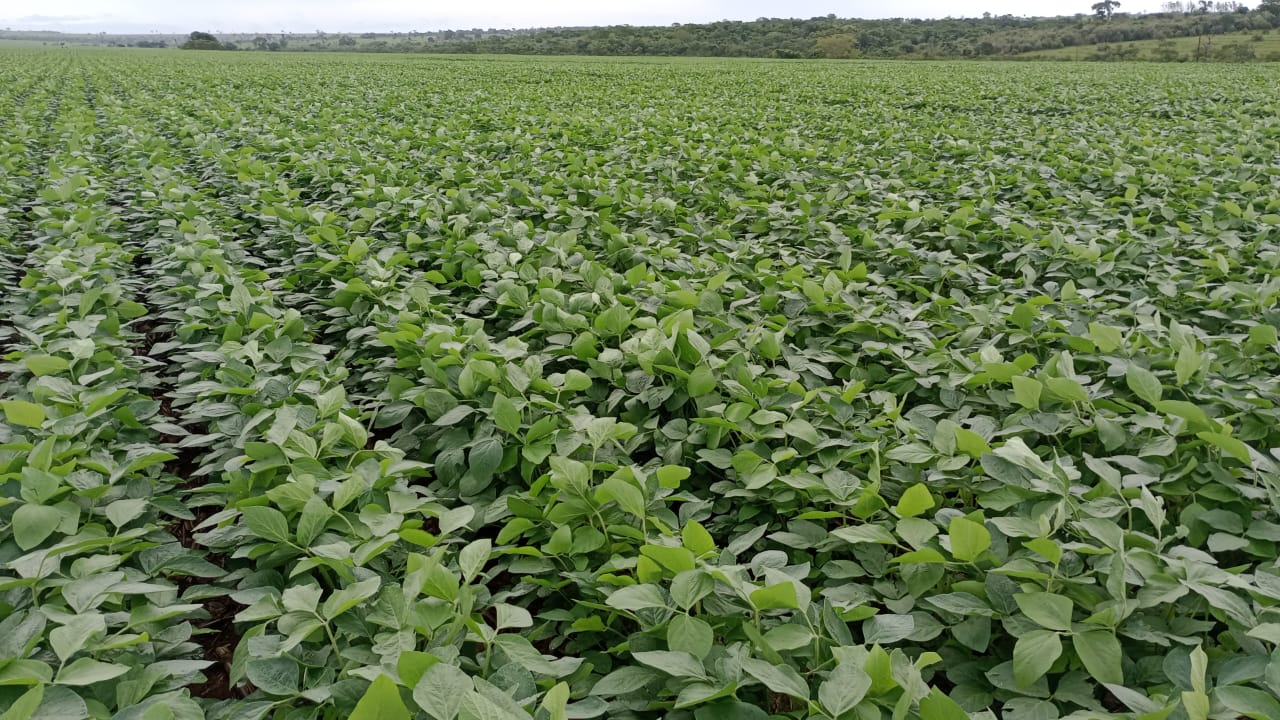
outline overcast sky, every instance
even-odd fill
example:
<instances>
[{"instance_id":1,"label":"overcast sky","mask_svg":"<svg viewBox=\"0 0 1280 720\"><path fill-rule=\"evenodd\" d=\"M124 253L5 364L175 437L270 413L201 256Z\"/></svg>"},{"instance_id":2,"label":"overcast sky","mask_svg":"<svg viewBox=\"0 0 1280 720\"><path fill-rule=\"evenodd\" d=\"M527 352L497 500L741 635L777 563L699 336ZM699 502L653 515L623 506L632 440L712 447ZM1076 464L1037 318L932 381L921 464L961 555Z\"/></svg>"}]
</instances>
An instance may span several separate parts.
<instances>
[{"instance_id":1,"label":"overcast sky","mask_svg":"<svg viewBox=\"0 0 1280 720\"><path fill-rule=\"evenodd\" d=\"M87 32L185 32L195 29L231 32L381 31L529 27L562 25L659 24L767 17L810 17L832 13L845 17L911 17L978 16L982 14L1055 15L1088 12L1093 0L899 0L888 2L861 0L647 0L636 2L591 0L317 0L0 0L0 27ZM1124 11L1155 11L1159 0L1125 0Z\"/></svg>"}]
</instances>

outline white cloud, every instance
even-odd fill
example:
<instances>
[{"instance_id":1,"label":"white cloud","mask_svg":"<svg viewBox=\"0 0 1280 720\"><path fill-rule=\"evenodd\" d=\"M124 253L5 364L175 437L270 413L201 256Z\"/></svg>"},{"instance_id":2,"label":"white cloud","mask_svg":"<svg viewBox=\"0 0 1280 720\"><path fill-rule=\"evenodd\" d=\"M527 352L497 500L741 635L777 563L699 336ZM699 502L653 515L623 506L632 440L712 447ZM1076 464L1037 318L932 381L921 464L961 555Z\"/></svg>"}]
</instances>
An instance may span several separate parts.
<instances>
[{"instance_id":1,"label":"white cloud","mask_svg":"<svg viewBox=\"0 0 1280 720\"><path fill-rule=\"evenodd\" d=\"M143 31L182 32L198 28L231 32L308 32L320 29L331 31L391 31L572 25L658 24L766 17L810 17L832 13L845 17L912 17L977 16L983 14L1049 15L1087 13L1092 0L1042 0L1036 4L1013 0L900 0L891 4L829 0L653 0L631 3L590 0L473 0L463 3L422 0L208 0L199 3L176 0L0 0L0 27L78 31L137 32ZM1149 11L1155 9L1155 0L1126 2L1125 11Z\"/></svg>"}]
</instances>

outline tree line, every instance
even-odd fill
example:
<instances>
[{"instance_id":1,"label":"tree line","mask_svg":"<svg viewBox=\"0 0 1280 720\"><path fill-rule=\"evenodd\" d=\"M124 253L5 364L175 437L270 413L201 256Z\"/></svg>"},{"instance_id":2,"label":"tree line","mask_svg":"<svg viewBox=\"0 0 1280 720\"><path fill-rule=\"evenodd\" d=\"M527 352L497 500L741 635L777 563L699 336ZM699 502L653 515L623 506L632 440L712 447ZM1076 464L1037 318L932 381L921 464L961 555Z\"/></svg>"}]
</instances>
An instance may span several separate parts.
<instances>
[{"instance_id":1,"label":"tree line","mask_svg":"<svg viewBox=\"0 0 1280 720\"><path fill-rule=\"evenodd\" d=\"M999 57L1071 47L1109 45L1131 41L1219 35L1244 31L1260 33L1280 28L1280 0L1264 0L1255 10L1231 0L1177 0L1164 3L1164 13L1123 14L1119 0L1103 0L1092 5L1092 13L1073 16L1032 18L1008 15L971 18L864 20L839 18L834 15L804 19L761 18L754 21L731 21L663 26L626 26L457 31L384 35L339 36L339 41L289 45L287 38L256 38L241 48L260 50L341 50L346 51L553 55L748 57L773 58L914 58ZM193 33L182 47L190 49L231 49L208 33Z\"/></svg>"}]
</instances>

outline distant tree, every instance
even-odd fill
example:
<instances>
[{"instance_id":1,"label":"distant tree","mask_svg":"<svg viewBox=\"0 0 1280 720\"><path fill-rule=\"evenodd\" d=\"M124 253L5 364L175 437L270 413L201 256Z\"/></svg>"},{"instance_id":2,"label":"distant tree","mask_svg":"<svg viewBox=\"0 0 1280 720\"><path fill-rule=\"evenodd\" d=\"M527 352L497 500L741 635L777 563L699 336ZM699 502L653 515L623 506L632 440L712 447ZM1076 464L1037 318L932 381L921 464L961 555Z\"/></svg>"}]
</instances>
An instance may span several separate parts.
<instances>
[{"instance_id":1,"label":"distant tree","mask_svg":"<svg viewBox=\"0 0 1280 720\"><path fill-rule=\"evenodd\" d=\"M1280 19L1280 0L1264 0L1257 9L1260 12L1268 14L1274 19Z\"/></svg>"},{"instance_id":2,"label":"distant tree","mask_svg":"<svg viewBox=\"0 0 1280 720\"><path fill-rule=\"evenodd\" d=\"M218 40L214 35L206 32L194 31L188 37L187 41L183 43L180 47L185 50L222 50L227 49Z\"/></svg>"},{"instance_id":3,"label":"distant tree","mask_svg":"<svg viewBox=\"0 0 1280 720\"><path fill-rule=\"evenodd\" d=\"M357 45L357 41L353 38L347 35L341 35L338 41L338 45L344 47L352 47Z\"/></svg>"},{"instance_id":4,"label":"distant tree","mask_svg":"<svg viewBox=\"0 0 1280 720\"><path fill-rule=\"evenodd\" d=\"M1116 8L1120 7L1121 3L1117 0L1101 0L1090 7L1099 18L1110 19L1113 15Z\"/></svg>"},{"instance_id":5,"label":"distant tree","mask_svg":"<svg viewBox=\"0 0 1280 720\"><path fill-rule=\"evenodd\" d=\"M269 41L266 37L260 35L253 38L252 43L255 49L260 51L264 51L268 49Z\"/></svg>"},{"instance_id":6,"label":"distant tree","mask_svg":"<svg viewBox=\"0 0 1280 720\"><path fill-rule=\"evenodd\" d=\"M1208 14L1213 9L1214 5L1214 0L1198 0L1199 9L1202 14Z\"/></svg>"},{"instance_id":7,"label":"distant tree","mask_svg":"<svg viewBox=\"0 0 1280 720\"><path fill-rule=\"evenodd\" d=\"M843 33L816 38L817 56L832 59L849 59L857 56L857 38L851 33Z\"/></svg>"}]
</instances>

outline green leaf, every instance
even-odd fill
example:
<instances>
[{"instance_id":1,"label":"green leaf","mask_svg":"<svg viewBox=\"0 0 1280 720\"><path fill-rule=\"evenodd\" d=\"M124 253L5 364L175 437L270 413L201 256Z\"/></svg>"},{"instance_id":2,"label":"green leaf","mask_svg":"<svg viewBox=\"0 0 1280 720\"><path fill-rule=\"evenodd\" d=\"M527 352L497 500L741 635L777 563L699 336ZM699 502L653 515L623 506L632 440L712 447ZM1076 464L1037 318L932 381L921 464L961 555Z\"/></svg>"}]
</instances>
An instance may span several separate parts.
<instances>
[{"instance_id":1,"label":"green leaf","mask_svg":"<svg viewBox=\"0 0 1280 720\"><path fill-rule=\"evenodd\" d=\"M916 484L907 489L900 498L896 506L897 514L901 517L916 517L931 509L935 506L935 501L927 487L923 484Z\"/></svg>"},{"instance_id":2,"label":"green leaf","mask_svg":"<svg viewBox=\"0 0 1280 720\"><path fill-rule=\"evenodd\" d=\"M547 713L549 720L568 720L567 705L571 695L570 686L564 682L560 682L547 691L540 705Z\"/></svg>"},{"instance_id":3,"label":"green leaf","mask_svg":"<svg viewBox=\"0 0 1280 720\"><path fill-rule=\"evenodd\" d=\"M379 675L368 688L348 717L348 720L410 720L412 715L402 701L396 682L386 675Z\"/></svg>"},{"instance_id":4,"label":"green leaf","mask_svg":"<svg viewBox=\"0 0 1280 720\"><path fill-rule=\"evenodd\" d=\"M246 677L260 690L271 695L282 696L291 696L300 692L300 668L298 662L287 656L255 658L248 661L245 667Z\"/></svg>"},{"instance_id":5,"label":"green leaf","mask_svg":"<svg viewBox=\"0 0 1280 720\"><path fill-rule=\"evenodd\" d=\"M1061 560L1063 552L1060 546L1053 541L1047 538L1037 538L1023 542L1023 544L1027 549L1031 550L1055 565Z\"/></svg>"},{"instance_id":6,"label":"green leaf","mask_svg":"<svg viewBox=\"0 0 1280 720\"><path fill-rule=\"evenodd\" d=\"M1175 373L1178 385L1183 386L1192 379L1203 363L1203 357L1190 345L1186 345L1179 350L1175 365Z\"/></svg>"},{"instance_id":7,"label":"green leaf","mask_svg":"<svg viewBox=\"0 0 1280 720\"><path fill-rule=\"evenodd\" d=\"M808 685L800 675L789 665L775 665L765 661L754 658L744 658L741 662L742 669L762 683L773 692L799 698L807 701L810 697Z\"/></svg>"},{"instance_id":8,"label":"green leaf","mask_svg":"<svg viewBox=\"0 0 1280 720\"><path fill-rule=\"evenodd\" d=\"M910 636L915 630L915 620L911 615L893 614L877 614L867 619L862 626L864 639L867 643L887 645L902 641Z\"/></svg>"},{"instance_id":9,"label":"green leaf","mask_svg":"<svg viewBox=\"0 0 1280 720\"><path fill-rule=\"evenodd\" d=\"M485 537L470 543L461 550L458 555L458 563L463 576L463 581L468 584L478 575L490 558L493 543Z\"/></svg>"},{"instance_id":10,"label":"green leaf","mask_svg":"<svg viewBox=\"0 0 1280 720\"><path fill-rule=\"evenodd\" d=\"M22 550L31 550L39 545L54 532L61 520L62 516L58 510L52 507L30 504L24 504L15 511L12 520L12 529L14 540Z\"/></svg>"},{"instance_id":11,"label":"green leaf","mask_svg":"<svg viewBox=\"0 0 1280 720\"><path fill-rule=\"evenodd\" d=\"M1032 620L1043 627L1051 630L1064 631L1070 631L1073 611L1073 604L1071 600L1063 596L1045 592L1034 592L1032 593L1020 593L1014 596L1014 600L1023 613Z\"/></svg>"},{"instance_id":12,"label":"green leaf","mask_svg":"<svg viewBox=\"0 0 1280 720\"><path fill-rule=\"evenodd\" d=\"M682 545L697 557L711 554L716 551L715 541L709 532L699 523L695 520L690 520L685 525L682 531Z\"/></svg>"},{"instance_id":13,"label":"green leaf","mask_svg":"<svg viewBox=\"0 0 1280 720\"><path fill-rule=\"evenodd\" d=\"M688 611L700 600L710 594L714 589L714 582L703 570L692 570L677 574L671 583L670 592L672 599L682 609Z\"/></svg>"},{"instance_id":14,"label":"green leaf","mask_svg":"<svg viewBox=\"0 0 1280 720\"><path fill-rule=\"evenodd\" d=\"M22 359L23 365L37 377L42 376L49 375L68 370L70 365L65 359L58 357L47 355L28 355Z\"/></svg>"},{"instance_id":15,"label":"green leaf","mask_svg":"<svg viewBox=\"0 0 1280 720\"><path fill-rule=\"evenodd\" d=\"M965 562L971 562L976 559L992 545L991 533L982 525L962 517L955 517L949 525L949 536L952 555L958 560Z\"/></svg>"},{"instance_id":16,"label":"green leaf","mask_svg":"<svg viewBox=\"0 0 1280 720\"><path fill-rule=\"evenodd\" d=\"M1213 691L1213 698L1230 710L1252 720L1275 720L1280 717L1280 703L1271 694L1248 687L1238 686L1220 686Z\"/></svg>"},{"instance_id":17,"label":"green leaf","mask_svg":"<svg viewBox=\"0 0 1280 720\"><path fill-rule=\"evenodd\" d=\"M1089 325L1089 336L1102 352L1109 353L1119 348L1123 344L1124 339L1120 329L1100 323L1092 322Z\"/></svg>"},{"instance_id":18,"label":"green leaf","mask_svg":"<svg viewBox=\"0 0 1280 720\"><path fill-rule=\"evenodd\" d=\"M298 520L297 541L302 547L309 547L322 531L334 513L320 497L314 496L308 499Z\"/></svg>"},{"instance_id":19,"label":"green leaf","mask_svg":"<svg viewBox=\"0 0 1280 720\"><path fill-rule=\"evenodd\" d=\"M1162 400L1155 405L1156 410L1165 414L1183 418L1190 427L1209 432L1217 432L1221 429L1218 424L1207 415L1202 408L1190 402L1174 400Z\"/></svg>"},{"instance_id":20,"label":"green leaf","mask_svg":"<svg viewBox=\"0 0 1280 720\"><path fill-rule=\"evenodd\" d=\"M818 698L821 705L832 717L837 717L851 710L861 703L872 685L871 677L860 667L846 661L839 664L819 687Z\"/></svg>"},{"instance_id":21,"label":"green leaf","mask_svg":"<svg viewBox=\"0 0 1280 720\"><path fill-rule=\"evenodd\" d=\"M593 383L591 377L585 373L575 369L571 369L565 375L564 386L566 390L577 392L584 391L590 388Z\"/></svg>"},{"instance_id":22,"label":"green leaf","mask_svg":"<svg viewBox=\"0 0 1280 720\"><path fill-rule=\"evenodd\" d=\"M987 453L991 452L990 446L982 436L970 430L957 427L954 434L955 434L956 445L958 450L965 453L974 458L978 458Z\"/></svg>"},{"instance_id":23,"label":"green leaf","mask_svg":"<svg viewBox=\"0 0 1280 720\"><path fill-rule=\"evenodd\" d=\"M123 527L133 520L141 516L149 504L146 499L122 499L109 504L103 510L112 524L119 528Z\"/></svg>"},{"instance_id":24,"label":"green leaf","mask_svg":"<svg viewBox=\"0 0 1280 720\"><path fill-rule=\"evenodd\" d=\"M690 469L684 466L672 465L667 465L660 468L656 471L657 478L660 486L666 488L679 488L681 482L689 478L691 474Z\"/></svg>"},{"instance_id":25,"label":"green leaf","mask_svg":"<svg viewBox=\"0 0 1280 720\"><path fill-rule=\"evenodd\" d=\"M1122 652L1120 644L1114 633L1108 630L1098 630L1075 634L1072 638L1072 643L1077 655L1086 669L1095 680L1101 683L1123 685Z\"/></svg>"},{"instance_id":26,"label":"green leaf","mask_svg":"<svg viewBox=\"0 0 1280 720\"><path fill-rule=\"evenodd\" d=\"M501 465L503 459L504 449L502 442L495 437L487 437L476 441L468 454L469 472L479 481L487 484Z\"/></svg>"},{"instance_id":27,"label":"green leaf","mask_svg":"<svg viewBox=\"0 0 1280 720\"><path fill-rule=\"evenodd\" d=\"M1135 364L1130 364L1126 372L1126 382L1130 390L1140 398L1154 406L1161 400L1163 389L1161 383L1152 372Z\"/></svg>"},{"instance_id":28,"label":"green leaf","mask_svg":"<svg viewBox=\"0 0 1280 720\"><path fill-rule=\"evenodd\" d=\"M758 610L785 609L798 609L798 597L794 584L788 581L755 590L749 596L753 607Z\"/></svg>"},{"instance_id":29,"label":"green leaf","mask_svg":"<svg viewBox=\"0 0 1280 720\"><path fill-rule=\"evenodd\" d=\"M518 436L522 426L523 420L520 412L513 401L501 394L495 394L492 406L492 411L495 424L504 431L514 436Z\"/></svg>"},{"instance_id":30,"label":"green leaf","mask_svg":"<svg viewBox=\"0 0 1280 720\"><path fill-rule=\"evenodd\" d=\"M694 569L696 565L694 554L689 550L683 547L673 547L654 545L644 545L640 551L642 556L650 558L663 567L674 573L678 573Z\"/></svg>"},{"instance_id":31,"label":"green leaf","mask_svg":"<svg viewBox=\"0 0 1280 720\"><path fill-rule=\"evenodd\" d=\"M1011 380L1013 386L1015 401L1026 409L1035 410L1039 408L1043 385L1037 380L1023 376L1014 376Z\"/></svg>"},{"instance_id":32,"label":"green leaf","mask_svg":"<svg viewBox=\"0 0 1280 720\"><path fill-rule=\"evenodd\" d=\"M643 492L633 484L618 476L611 476L600 485L596 492L596 501L601 504L613 501L626 512L638 518L645 518L647 514L647 504Z\"/></svg>"},{"instance_id":33,"label":"green leaf","mask_svg":"<svg viewBox=\"0 0 1280 720\"><path fill-rule=\"evenodd\" d=\"M659 586L651 584L640 584L625 587L615 590L604 602L609 606L617 609L631 611L649 608L662 608L668 606Z\"/></svg>"},{"instance_id":34,"label":"green leaf","mask_svg":"<svg viewBox=\"0 0 1280 720\"><path fill-rule=\"evenodd\" d=\"M336 591L327 598L321 607L321 615L328 620L332 620L374 596L381 586L382 579L376 576L352 584Z\"/></svg>"},{"instance_id":35,"label":"green leaf","mask_svg":"<svg viewBox=\"0 0 1280 720\"><path fill-rule=\"evenodd\" d=\"M1061 640L1057 632L1045 630L1037 630L1026 633L1018 639L1015 645L1013 657L1014 678L1020 687L1028 687L1046 674L1061 654L1062 650Z\"/></svg>"},{"instance_id":36,"label":"green leaf","mask_svg":"<svg viewBox=\"0 0 1280 720\"><path fill-rule=\"evenodd\" d=\"M1206 432L1199 432L1196 437L1216 447L1226 455L1235 459L1247 465L1253 465L1248 446L1244 443L1237 439L1220 433Z\"/></svg>"},{"instance_id":37,"label":"green leaf","mask_svg":"<svg viewBox=\"0 0 1280 720\"><path fill-rule=\"evenodd\" d=\"M960 705L936 688L932 688L929 695L920 700L920 714L921 720L969 720L969 716Z\"/></svg>"},{"instance_id":38,"label":"green leaf","mask_svg":"<svg viewBox=\"0 0 1280 720\"><path fill-rule=\"evenodd\" d=\"M676 677L693 678L706 678L706 673L701 661L687 652L669 651L632 652L633 657L642 664Z\"/></svg>"},{"instance_id":39,"label":"green leaf","mask_svg":"<svg viewBox=\"0 0 1280 720\"><path fill-rule=\"evenodd\" d=\"M710 625L700 619L681 614L672 618L667 629L667 641L669 650L685 652L699 659L705 658L712 648L714 640L714 634Z\"/></svg>"},{"instance_id":40,"label":"green leaf","mask_svg":"<svg viewBox=\"0 0 1280 720\"><path fill-rule=\"evenodd\" d=\"M0 404L3 408L7 422L15 425L32 428L41 428L46 418L45 411L41 406L27 401L15 400L2 400Z\"/></svg>"},{"instance_id":41,"label":"green leaf","mask_svg":"<svg viewBox=\"0 0 1280 720\"><path fill-rule=\"evenodd\" d=\"M131 301L124 301L117 304L117 309L120 315L125 318L130 320L145 316L148 311L146 307L139 303Z\"/></svg>"},{"instance_id":42,"label":"green leaf","mask_svg":"<svg viewBox=\"0 0 1280 720\"><path fill-rule=\"evenodd\" d=\"M1085 388L1073 379L1064 377L1050 377L1045 379L1044 386L1052 396L1065 403L1088 403L1090 398Z\"/></svg>"},{"instance_id":43,"label":"green leaf","mask_svg":"<svg viewBox=\"0 0 1280 720\"><path fill-rule=\"evenodd\" d=\"M605 676L595 683L590 692L591 695L602 696L612 696L623 695L635 692L660 679L665 680L663 676L650 669L633 665L624 665Z\"/></svg>"},{"instance_id":44,"label":"green leaf","mask_svg":"<svg viewBox=\"0 0 1280 720\"><path fill-rule=\"evenodd\" d=\"M0 720L30 720L40 705L46 688L42 685L36 685L13 701L7 710L0 714Z\"/></svg>"},{"instance_id":45,"label":"green leaf","mask_svg":"<svg viewBox=\"0 0 1280 720\"><path fill-rule=\"evenodd\" d=\"M687 385L688 394L692 397L700 397L708 394L715 390L717 383L715 375L711 369L704 365L700 365L688 376Z\"/></svg>"},{"instance_id":46,"label":"green leaf","mask_svg":"<svg viewBox=\"0 0 1280 720\"><path fill-rule=\"evenodd\" d=\"M288 543L291 539L287 521L283 513L273 508L264 506L251 506L240 509L246 524L253 533L262 539Z\"/></svg>"},{"instance_id":47,"label":"green leaf","mask_svg":"<svg viewBox=\"0 0 1280 720\"><path fill-rule=\"evenodd\" d=\"M456 666L441 662L429 667L415 686L412 695L417 705L435 720L454 720L458 715L464 694L473 689L473 681Z\"/></svg>"},{"instance_id":48,"label":"green leaf","mask_svg":"<svg viewBox=\"0 0 1280 720\"><path fill-rule=\"evenodd\" d=\"M89 685L113 679L129 672L129 667L124 665L106 663L88 658L81 658L64 667L57 675L53 683L60 685L80 686Z\"/></svg>"}]
</instances>

